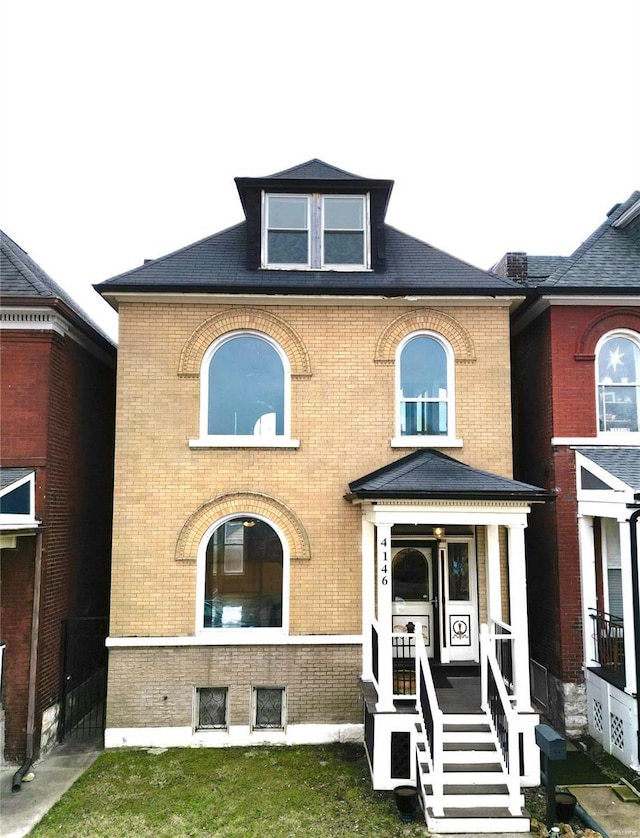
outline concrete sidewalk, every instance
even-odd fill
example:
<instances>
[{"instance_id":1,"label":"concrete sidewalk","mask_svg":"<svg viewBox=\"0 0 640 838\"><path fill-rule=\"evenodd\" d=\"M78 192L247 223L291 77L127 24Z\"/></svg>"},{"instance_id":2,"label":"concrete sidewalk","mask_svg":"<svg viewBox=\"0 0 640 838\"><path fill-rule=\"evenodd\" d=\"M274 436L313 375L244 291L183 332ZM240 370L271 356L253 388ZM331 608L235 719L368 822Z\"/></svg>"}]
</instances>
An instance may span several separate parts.
<instances>
[{"instance_id":1,"label":"concrete sidewalk","mask_svg":"<svg viewBox=\"0 0 640 838\"><path fill-rule=\"evenodd\" d=\"M57 746L31 768L35 778L30 782L23 783L20 792L12 792L12 778L20 766L8 766L0 769L0 837L5 838L21 838L29 833L32 829L103 751L101 738L87 740L71 740Z\"/></svg>"},{"instance_id":2,"label":"concrete sidewalk","mask_svg":"<svg viewBox=\"0 0 640 838\"><path fill-rule=\"evenodd\" d=\"M640 803L621 800L614 792L611 785L569 785L568 790L576 796L579 805L610 838L640 838Z\"/></svg>"}]
</instances>

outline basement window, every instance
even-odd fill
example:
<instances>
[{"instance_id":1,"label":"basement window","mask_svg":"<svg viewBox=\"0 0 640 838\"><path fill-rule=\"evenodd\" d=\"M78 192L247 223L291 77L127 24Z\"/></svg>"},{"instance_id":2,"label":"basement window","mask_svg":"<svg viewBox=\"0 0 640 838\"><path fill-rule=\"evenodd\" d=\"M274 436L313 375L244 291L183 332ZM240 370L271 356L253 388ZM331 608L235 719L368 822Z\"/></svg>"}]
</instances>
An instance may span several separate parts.
<instances>
[{"instance_id":1,"label":"basement window","mask_svg":"<svg viewBox=\"0 0 640 838\"><path fill-rule=\"evenodd\" d=\"M254 687L252 693L252 730L283 730L285 715L285 687Z\"/></svg>"},{"instance_id":2,"label":"basement window","mask_svg":"<svg viewBox=\"0 0 640 838\"><path fill-rule=\"evenodd\" d=\"M197 689L197 715L196 730L227 730L227 724L228 687L208 687Z\"/></svg>"}]
</instances>

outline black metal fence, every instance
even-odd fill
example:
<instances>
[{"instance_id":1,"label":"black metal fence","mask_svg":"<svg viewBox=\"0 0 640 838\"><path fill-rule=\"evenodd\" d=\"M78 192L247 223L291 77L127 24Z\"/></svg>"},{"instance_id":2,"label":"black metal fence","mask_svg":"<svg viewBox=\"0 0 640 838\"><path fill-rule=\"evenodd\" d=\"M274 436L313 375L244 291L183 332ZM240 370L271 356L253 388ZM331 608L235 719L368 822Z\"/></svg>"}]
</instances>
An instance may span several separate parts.
<instances>
[{"instance_id":1,"label":"black metal fence","mask_svg":"<svg viewBox=\"0 0 640 838\"><path fill-rule=\"evenodd\" d=\"M594 642L593 657L601 666L619 679L625 679L624 624L622 618L603 612L593 611L590 615L593 622L593 632L592 636Z\"/></svg>"},{"instance_id":2,"label":"black metal fence","mask_svg":"<svg viewBox=\"0 0 640 838\"><path fill-rule=\"evenodd\" d=\"M62 620L63 668L61 699L61 712L57 738L61 741L73 737L81 738L95 736L104 731L105 721L107 673L107 652L105 644L108 628L107 618L80 618Z\"/></svg>"}]
</instances>

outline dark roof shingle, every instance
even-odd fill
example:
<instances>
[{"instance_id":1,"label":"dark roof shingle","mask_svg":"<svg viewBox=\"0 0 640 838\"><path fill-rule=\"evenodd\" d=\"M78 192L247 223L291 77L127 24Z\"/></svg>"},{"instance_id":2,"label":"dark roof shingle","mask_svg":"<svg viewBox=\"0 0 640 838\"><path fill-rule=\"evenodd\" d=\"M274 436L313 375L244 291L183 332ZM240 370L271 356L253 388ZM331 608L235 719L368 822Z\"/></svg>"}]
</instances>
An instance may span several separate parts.
<instances>
[{"instance_id":1,"label":"dark roof shingle","mask_svg":"<svg viewBox=\"0 0 640 838\"><path fill-rule=\"evenodd\" d=\"M414 452L349 484L349 490L354 496L362 498L427 498L503 500L548 500L551 496L544 489L477 469L456 460L436 450L429 449Z\"/></svg>"}]
</instances>

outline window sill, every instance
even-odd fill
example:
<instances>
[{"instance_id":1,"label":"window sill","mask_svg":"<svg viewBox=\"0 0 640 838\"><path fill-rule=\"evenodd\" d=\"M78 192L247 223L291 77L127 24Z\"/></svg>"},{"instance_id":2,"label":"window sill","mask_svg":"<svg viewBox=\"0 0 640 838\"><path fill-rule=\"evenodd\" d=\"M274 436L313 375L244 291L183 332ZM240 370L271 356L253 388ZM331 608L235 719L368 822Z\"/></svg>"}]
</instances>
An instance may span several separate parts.
<instances>
[{"instance_id":1,"label":"window sill","mask_svg":"<svg viewBox=\"0 0 640 838\"><path fill-rule=\"evenodd\" d=\"M551 446L562 445L595 446L616 446L623 447L640 445L640 433L636 432L627 432L617 433L613 431L611 432L601 432L597 436L589 437L553 437L551 440Z\"/></svg>"},{"instance_id":2,"label":"window sill","mask_svg":"<svg viewBox=\"0 0 640 838\"><path fill-rule=\"evenodd\" d=\"M392 438L390 444L392 448L459 448L463 447L463 440L445 436L402 436Z\"/></svg>"},{"instance_id":3,"label":"window sill","mask_svg":"<svg viewBox=\"0 0 640 838\"><path fill-rule=\"evenodd\" d=\"M279 437L220 435L222 436L209 436L188 440L189 448L291 448L295 449L300 447L300 440L284 437Z\"/></svg>"}]
</instances>

